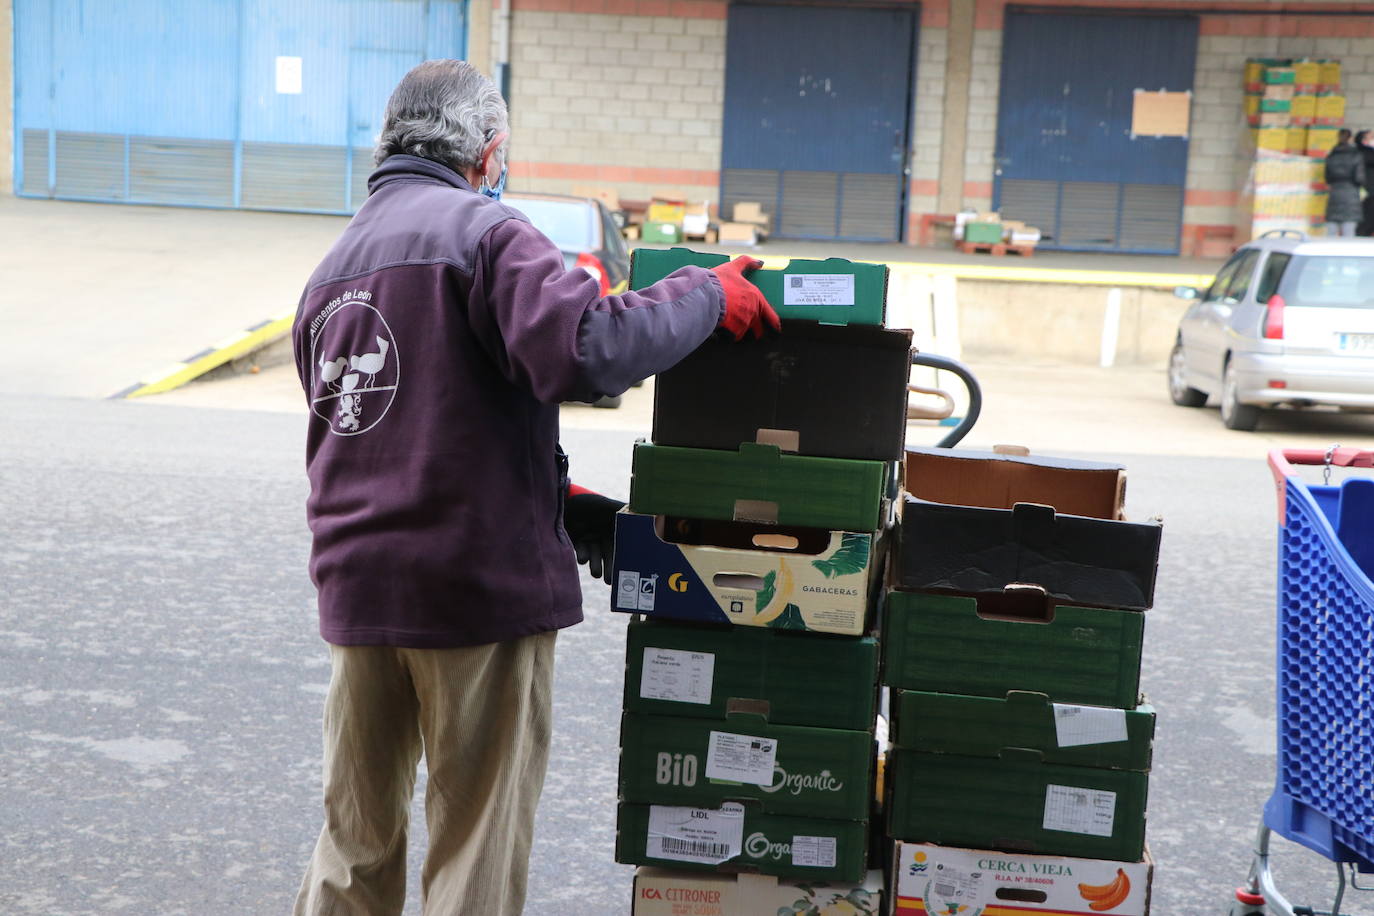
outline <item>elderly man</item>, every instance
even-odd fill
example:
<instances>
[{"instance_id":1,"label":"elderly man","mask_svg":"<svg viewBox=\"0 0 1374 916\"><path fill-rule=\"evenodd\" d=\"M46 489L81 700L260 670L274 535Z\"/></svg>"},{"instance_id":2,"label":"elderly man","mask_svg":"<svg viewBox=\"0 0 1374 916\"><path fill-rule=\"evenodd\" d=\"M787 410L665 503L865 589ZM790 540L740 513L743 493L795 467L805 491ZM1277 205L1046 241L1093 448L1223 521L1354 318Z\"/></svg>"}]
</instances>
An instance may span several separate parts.
<instances>
[{"instance_id":1,"label":"elderly man","mask_svg":"<svg viewBox=\"0 0 1374 916\"><path fill-rule=\"evenodd\" d=\"M317 585L321 636L331 645L332 676L324 714L325 822L296 903L296 914L389 914L403 909L408 810L421 752L429 770L425 808L430 840L421 878L425 913L508 915L522 911L533 820L547 765L555 632L582 620L577 558L608 578L613 518L621 503L568 486L567 460L558 444L558 403L620 393L637 380L672 366L719 328L736 339L780 326L776 315L743 274L759 264L744 257L715 269L686 268L645 290L601 298L597 282L582 271L567 271L557 247L499 198L505 175L506 105L492 83L465 62L424 62L405 76L388 101L367 200L309 280L292 330L297 366L311 409L307 443L312 577Z\"/></svg>"}]
</instances>

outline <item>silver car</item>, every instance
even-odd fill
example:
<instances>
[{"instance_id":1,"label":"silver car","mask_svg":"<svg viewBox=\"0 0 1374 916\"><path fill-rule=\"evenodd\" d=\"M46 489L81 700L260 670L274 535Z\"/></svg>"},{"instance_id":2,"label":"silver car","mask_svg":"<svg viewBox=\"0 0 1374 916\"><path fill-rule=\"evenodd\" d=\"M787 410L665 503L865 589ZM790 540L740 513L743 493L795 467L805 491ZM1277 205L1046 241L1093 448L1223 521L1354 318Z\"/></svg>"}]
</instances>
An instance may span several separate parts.
<instances>
[{"instance_id":1,"label":"silver car","mask_svg":"<svg viewBox=\"0 0 1374 916\"><path fill-rule=\"evenodd\" d=\"M1222 420L1228 429L1255 430L1265 408L1326 405L1346 409L1374 409L1374 239L1308 238L1295 231L1272 232L1240 248L1221 269L1207 290L1179 286L1174 294L1194 301L1181 321L1169 362L1168 379L1171 400L1181 406L1202 407L1212 394L1219 401Z\"/></svg>"}]
</instances>

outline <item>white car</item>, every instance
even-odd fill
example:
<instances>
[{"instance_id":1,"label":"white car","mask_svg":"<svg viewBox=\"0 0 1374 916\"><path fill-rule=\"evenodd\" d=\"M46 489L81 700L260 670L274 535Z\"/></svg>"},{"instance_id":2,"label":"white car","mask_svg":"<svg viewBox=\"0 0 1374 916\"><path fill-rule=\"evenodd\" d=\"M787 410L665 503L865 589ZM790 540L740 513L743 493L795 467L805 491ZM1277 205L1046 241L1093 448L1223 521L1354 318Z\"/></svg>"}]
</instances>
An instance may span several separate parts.
<instances>
[{"instance_id":1,"label":"white car","mask_svg":"<svg viewBox=\"0 0 1374 916\"><path fill-rule=\"evenodd\" d=\"M1255 430L1264 409L1282 406L1301 408L1322 405L1346 409L1374 410L1374 239L1330 238L1309 239L1296 231L1270 233L1240 248L1220 270L1208 290L1178 287L1174 294L1194 302L1181 320L1168 371L1169 393L1175 405L1201 408L1212 395L1219 401L1222 421L1229 429Z\"/></svg>"}]
</instances>

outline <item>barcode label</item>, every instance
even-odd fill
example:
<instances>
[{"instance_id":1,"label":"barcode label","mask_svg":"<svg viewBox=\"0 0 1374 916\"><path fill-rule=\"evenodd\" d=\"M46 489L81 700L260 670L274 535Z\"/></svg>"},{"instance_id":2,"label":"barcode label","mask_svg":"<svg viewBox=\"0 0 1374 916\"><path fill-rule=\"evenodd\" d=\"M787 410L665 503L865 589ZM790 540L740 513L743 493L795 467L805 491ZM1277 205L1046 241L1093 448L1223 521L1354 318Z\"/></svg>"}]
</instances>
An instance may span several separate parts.
<instances>
[{"instance_id":1,"label":"barcode label","mask_svg":"<svg viewBox=\"0 0 1374 916\"><path fill-rule=\"evenodd\" d=\"M646 854L652 858L712 865L718 865L739 855L742 848L744 816L743 806L738 803L725 803L718 809L659 806L650 806L646 846Z\"/></svg>"},{"instance_id":2,"label":"barcode label","mask_svg":"<svg viewBox=\"0 0 1374 916\"><path fill-rule=\"evenodd\" d=\"M693 858L724 859L729 858L729 849L728 845L721 843L682 840L670 837L660 837L661 857L670 858L677 858L688 857Z\"/></svg>"}]
</instances>

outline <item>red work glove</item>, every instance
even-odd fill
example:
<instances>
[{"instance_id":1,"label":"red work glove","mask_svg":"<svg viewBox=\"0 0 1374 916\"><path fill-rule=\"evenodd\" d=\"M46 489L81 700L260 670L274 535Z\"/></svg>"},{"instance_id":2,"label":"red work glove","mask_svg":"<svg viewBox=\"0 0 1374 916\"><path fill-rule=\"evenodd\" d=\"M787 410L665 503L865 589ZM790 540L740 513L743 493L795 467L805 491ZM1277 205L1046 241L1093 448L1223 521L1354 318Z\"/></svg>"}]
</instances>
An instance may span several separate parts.
<instances>
[{"instance_id":1,"label":"red work glove","mask_svg":"<svg viewBox=\"0 0 1374 916\"><path fill-rule=\"evenodd\" d=\"M569 483L564 509L564 527L574 547L578 564L587 564L593 578L602 578L608 585L612 583L615 516L626 503L606 497L582 487Z\"/></svg>"},{"instance_id":2,"label":"red work glove","mask_svg":"<svg viewBox=\"0 0 1374 916\"><path fill-rule=\"evenodd\" d=\"M759 290L744 277L745 272L756 270L763 266L763 262L742 254L734 260L710 269L719 277L725 297L725 310L719 326L724 329L737 341L742 339L747 331L752 331L756 339L763 337L765 321L775 331L781 331L780 319Z\"/></svg>"}]
</instances>

